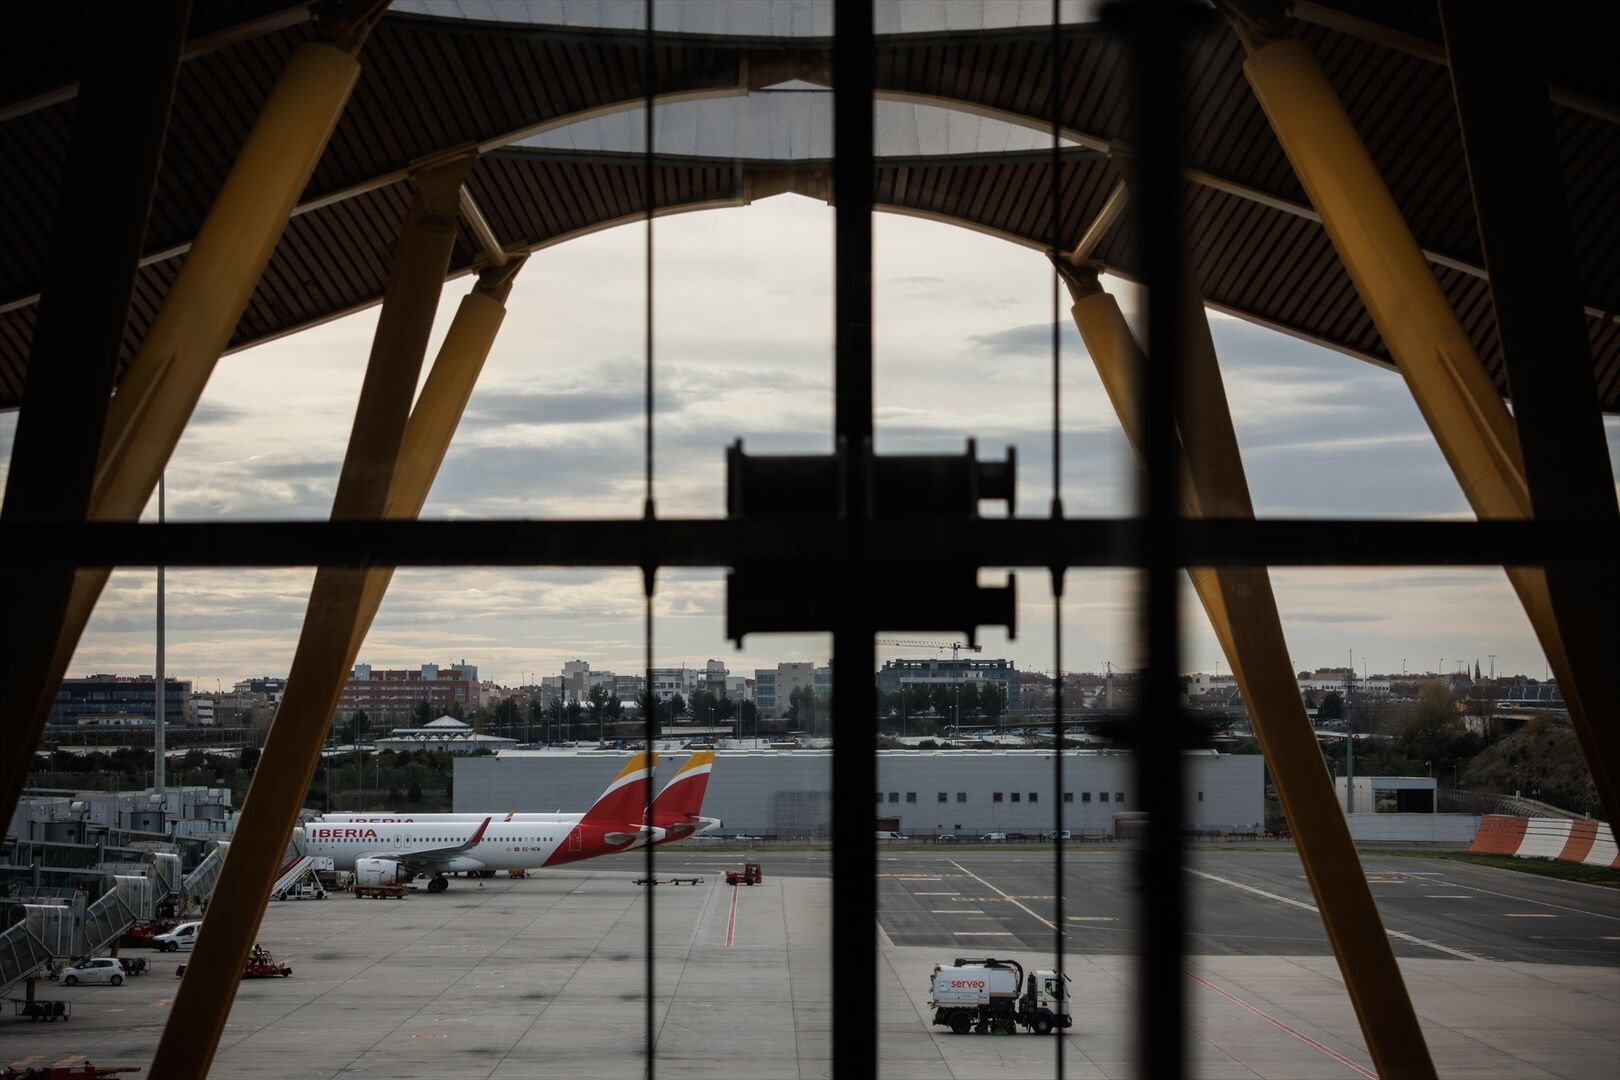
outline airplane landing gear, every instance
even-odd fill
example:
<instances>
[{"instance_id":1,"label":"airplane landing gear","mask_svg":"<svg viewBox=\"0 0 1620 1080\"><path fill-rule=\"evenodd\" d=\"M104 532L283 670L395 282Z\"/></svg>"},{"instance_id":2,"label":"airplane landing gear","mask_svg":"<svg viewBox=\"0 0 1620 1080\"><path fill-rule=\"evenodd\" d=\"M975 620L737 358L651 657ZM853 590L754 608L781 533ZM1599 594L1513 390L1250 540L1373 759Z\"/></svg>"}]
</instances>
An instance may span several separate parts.
<instances>
[{"instance_id":1,"label":"airplane landing gear","mask_svg":"<svg viewBox=\"0 0 1620 1080\"><path fill-rule=\"evenodd\" d=\"M449 885L448 879L442 875L438 875L431 878L428 883L427 888L430 893L437 893L445 891Z\"/></svg>"}]
</instances>

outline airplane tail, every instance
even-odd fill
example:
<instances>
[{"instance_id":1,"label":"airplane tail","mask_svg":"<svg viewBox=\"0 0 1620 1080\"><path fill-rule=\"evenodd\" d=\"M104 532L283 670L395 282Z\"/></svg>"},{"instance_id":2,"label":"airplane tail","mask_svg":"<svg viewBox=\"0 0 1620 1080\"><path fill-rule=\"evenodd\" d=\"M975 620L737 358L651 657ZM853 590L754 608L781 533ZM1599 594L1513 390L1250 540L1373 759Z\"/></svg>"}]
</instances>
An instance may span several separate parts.
<instances>
[{"instance_id":1,"label":"airplane tail","mask_svg":"<svg viewBox=\"0 0 1620 1080\"><path fill-rule=\"evenodd\" d=\"M700 815L716 754L712 751L698 751L691 755L657 796L652 806L652 825L667 830L667 840L676 840L702 829L707 822Z\"/></svg>"},{"instance_id":2,"label":"airplane tail","mask_svg":"<svg viewBox=\"0 0 1620 1080\"><path fill-rule=\"evenodd\" d=\"M659 755L640 752L633 756L581 819L580 825L597 825L621 827L628 823L641 822L645 816L647 795L653 770L656 766Z\"/></svg>"}]
</instances>

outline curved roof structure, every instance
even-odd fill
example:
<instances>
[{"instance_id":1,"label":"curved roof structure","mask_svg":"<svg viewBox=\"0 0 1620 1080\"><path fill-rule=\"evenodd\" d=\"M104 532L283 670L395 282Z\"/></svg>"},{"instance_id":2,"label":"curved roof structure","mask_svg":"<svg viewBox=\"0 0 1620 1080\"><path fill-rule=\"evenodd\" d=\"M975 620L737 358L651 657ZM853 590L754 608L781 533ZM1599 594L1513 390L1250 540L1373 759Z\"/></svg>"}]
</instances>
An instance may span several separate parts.
<instances>
[{"instance_id":1,"label":"curved roof structure","mask_svg":"<svg viewBox=\"0 0 1620 1080\"><path fill-rule=\"evenodd\" d=\"M415 168L473 149L481 153L466 184L504 248L531 251L644 213L640 109L650 88L661 103L653 188L660 213L738 204L787 190L827 198L827 106L815 93L766 88L824 82L828 72L827 3L781 0L756 5L662 4L650 87L637 4L543 0L501 6L470 0L420 0L388 12L363 49L361 80L230 345L239 349L377 302ZM1050 5L1019 0L977 8L973 25L957 26L956 4L899 4L878 39L877 200L882 208L934 217L1040 247L1077 241L1116 185L1131 119L1122 44L1095 22L1089 3L1065 6L1060 75L1063 146L1055 164L1049 143ZM1242 49L1228 29L1212 25L1189 62L1188 238L1195 271L1211 306L1381 364L1391 360L1241 73ZM1293 6L1301 31L1343 99L1468 333L1504 394L1506 382L1437 18L1429 4L1302 0ZM125 360L144 336L237 149L291 49L312 35L307 5L272 0L197 5L125 340ZM19 404L72 116L72 94L84 12L64 5L22 4L0 10L0 185L8 192L12 241L0 255L0 409ZM1542 56L1557 75L1553 112L1602 407L1620 412L1620 212L1612 192L1620 167L1620 115L1603 51L1620 36L1620 7L1571 1L1543 6ZM1136 275L1133 240L1124 222L1103 236L1094 257L1118 275ZM452 275L477 268L484 249L465 227L452 260ZM1050 221L1050 184L1061 186L1061 221ZM692 100L749 94L747 105Z\"/></svg>"}]
</instances>

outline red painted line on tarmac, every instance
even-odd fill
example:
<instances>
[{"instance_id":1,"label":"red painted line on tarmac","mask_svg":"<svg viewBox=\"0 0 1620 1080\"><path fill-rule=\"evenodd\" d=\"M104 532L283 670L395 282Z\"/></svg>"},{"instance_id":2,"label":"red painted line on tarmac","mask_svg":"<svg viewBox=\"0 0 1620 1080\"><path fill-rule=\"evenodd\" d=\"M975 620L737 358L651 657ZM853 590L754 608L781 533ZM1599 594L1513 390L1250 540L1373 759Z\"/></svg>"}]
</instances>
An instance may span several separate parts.
<instances>
[{"instance_id":1,"label":"red painted line on tarmac","mask_svg":"<svg viewBox=\"0 0 1620 1080\"><path fill-rule=\"evenodd\" d=\"M730 912L726 934L725 945L728 949L733 945L736 910L738 894L740 889L733 885Z\"/></svg>"},{"instance_id":2,"label":"red painted line on tarmac","mask_svg":"<svg viewBox=\"0 0 1620 1080\"><path fill-rule=\"evenodd\" d=\"M1369 1080L1378 1080L1377 1074L1323 1044L1268 1013L1194 974L1187 972L1188 977L1249 1012L1274 1025L1344 1065Z\"/></svg>"}]
</instances>

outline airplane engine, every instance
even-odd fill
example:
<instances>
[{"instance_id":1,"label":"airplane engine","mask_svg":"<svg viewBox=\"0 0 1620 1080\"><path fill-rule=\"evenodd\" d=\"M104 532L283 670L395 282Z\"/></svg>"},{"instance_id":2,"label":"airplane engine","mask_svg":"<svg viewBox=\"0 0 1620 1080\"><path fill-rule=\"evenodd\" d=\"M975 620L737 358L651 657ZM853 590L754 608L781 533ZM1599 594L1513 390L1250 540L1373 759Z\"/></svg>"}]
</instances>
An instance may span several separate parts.
<instances>
[{"instance_id":1,"label":"airplane engine","mask_svg":"<svg viewBox=\"0 0 1620 1080\"><path fill-rule=\"evenodd\" d=\"M356 859L355 870L357 884L363 886L405 884L414 877L402 864L390 859L363 857Z\"/></svg>"}]
</instances>

